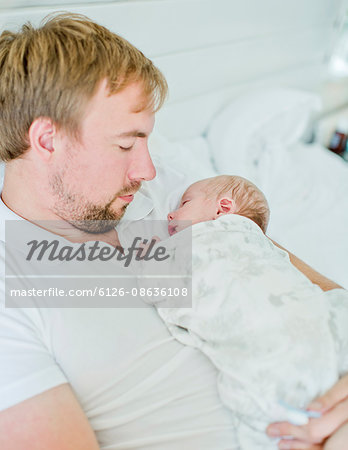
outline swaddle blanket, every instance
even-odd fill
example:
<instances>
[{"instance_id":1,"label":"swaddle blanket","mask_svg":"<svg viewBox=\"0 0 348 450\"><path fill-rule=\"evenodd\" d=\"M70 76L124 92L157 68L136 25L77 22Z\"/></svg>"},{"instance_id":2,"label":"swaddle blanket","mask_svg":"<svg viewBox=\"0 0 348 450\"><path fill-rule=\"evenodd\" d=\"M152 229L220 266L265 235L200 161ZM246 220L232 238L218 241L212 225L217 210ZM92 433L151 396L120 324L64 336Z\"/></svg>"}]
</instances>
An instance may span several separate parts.
<instances>
[{"instance_id":1,"label":"swaddle blanket","mask_svg":"<svg viewBox=\"0 0 348 450\"><path fill-rule=\"evenodd\" d=\"M197 224L192 227L192 308L161 308L161 302L157 303L158 312L174 337L185 344L197 347L208 356L219 370L217 382L221 399L236 415L238 424L236 432L241 450L276 449L276 442L266 436L265 429L270 422L289 419L278 403L283 402L294 407L303 408L314 398L332 386L342 374L348 371L348 293L341 288L325 292L311 282L291 264L287 253L274 246L257 225L249 219L235 215L227 215L216 220ZM174 236L179 239L180 233Z\"/></svg>"}]
</instances>

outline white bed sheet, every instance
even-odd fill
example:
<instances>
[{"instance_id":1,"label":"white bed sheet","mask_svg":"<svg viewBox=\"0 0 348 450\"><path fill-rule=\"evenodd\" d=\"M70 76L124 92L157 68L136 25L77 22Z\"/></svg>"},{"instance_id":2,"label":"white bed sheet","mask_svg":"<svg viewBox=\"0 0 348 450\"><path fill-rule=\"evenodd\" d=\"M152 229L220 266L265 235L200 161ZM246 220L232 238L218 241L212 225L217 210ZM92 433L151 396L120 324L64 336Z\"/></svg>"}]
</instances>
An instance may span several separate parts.
<instances>
[{"instance_id":1,"label":"white bed sheet","mask_svg":"<svg viewBox=\"0 0 348 450\"><path fill-rule=\"evenodd\" d=\"M271 218L268 234L277 241L320 272L348 289L348 164L341 158L318 144L307 145L302 143L296 143L286 152L278 152L274 149L273 158L269 154L269 159L263 168L262 187L269 201L271 210Z\"/></svg>"}]
</instances>

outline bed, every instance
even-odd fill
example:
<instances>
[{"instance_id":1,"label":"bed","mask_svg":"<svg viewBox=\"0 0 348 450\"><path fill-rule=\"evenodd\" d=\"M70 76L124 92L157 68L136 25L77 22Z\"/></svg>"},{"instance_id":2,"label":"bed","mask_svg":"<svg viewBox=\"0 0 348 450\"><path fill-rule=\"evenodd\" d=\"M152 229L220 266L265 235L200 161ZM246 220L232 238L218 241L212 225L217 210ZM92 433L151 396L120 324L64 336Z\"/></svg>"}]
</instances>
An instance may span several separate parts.
<instances>
[{"instance_id":1,"label":"bed","mask_svg":"<svg viewBox=\"0 0 348 450\"><path fill-rule=\"evenodd\" d=\"M312 121L320 112L338 108L348 102L347 86L344 82L328 83L326 73L327 63L337 36L345 3L338 0L289 0L281 2L274 0L244 0L150 0L102 2L98 4L79 1L63 3L64 10L85 14L125 37L137 46L158 65L167 77L170 93L167 103L157 116L155 131L150 143L151 152L193 180L221 173L240 174L252 179L265 193L271 206L271 220L267 234L328 277L348 289L348 164L316 143L305 143L305 137ZM46 15L57 9L51 0L26 1L18 0L0 5L0 27L13 29L27 20L37 23Z\"/></svg>"}]
</instances>

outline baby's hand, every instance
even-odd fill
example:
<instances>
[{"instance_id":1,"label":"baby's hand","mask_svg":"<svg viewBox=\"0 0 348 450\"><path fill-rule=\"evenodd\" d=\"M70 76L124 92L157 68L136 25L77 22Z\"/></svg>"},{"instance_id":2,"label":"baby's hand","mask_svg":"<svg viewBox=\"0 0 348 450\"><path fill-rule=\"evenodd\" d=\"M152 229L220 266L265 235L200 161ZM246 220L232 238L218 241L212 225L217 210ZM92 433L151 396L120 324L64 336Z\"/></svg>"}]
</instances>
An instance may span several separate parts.
<instances>
[{"instance_id":1,"label":"baby's hand","mask_svg":"<svg viewBox=\"0 0 348 450\"><path fill-rule=\"evenodd\" d=\"M147 253L150 248L151 246L151 248L157 243L162 240L157 236L153 236L148 244L144 244L144 243L139 244L139 248L143 249L139 252L138 251L137 257L139 257L139 259L143 259Z\"/></svg>"}]
</instances>

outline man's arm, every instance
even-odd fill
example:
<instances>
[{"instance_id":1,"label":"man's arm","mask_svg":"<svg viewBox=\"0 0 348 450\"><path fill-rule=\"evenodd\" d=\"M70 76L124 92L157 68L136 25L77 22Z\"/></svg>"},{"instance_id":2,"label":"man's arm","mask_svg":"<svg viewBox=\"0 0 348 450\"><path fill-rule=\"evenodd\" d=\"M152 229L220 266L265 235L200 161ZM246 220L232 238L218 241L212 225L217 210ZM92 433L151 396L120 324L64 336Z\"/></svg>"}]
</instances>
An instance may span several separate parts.
<instances>
[{"instance_id":1,"label":"man's arm","mask_svg":"<svg viewBox=\"0 0 348 450\"><path fill-rule=\"evenodd\" d=\"M69 384L62 384L0 412L0 450L16 450L20 449L33 450L98 450L99 448L95 435L82 409Z\"/></svg>"},{"instance_id":2,"label":"man's arm","mask_svg":"<svg viewBox=\"0 0 348 450\"><path fill-rule=\"evenodd\" d=\"M270 239L276 246L285 251L289 254L290 259L291 263L307 277L312 283L316 284L324 291L328 291L337 288L342 288L342 287L319 273L312 268L294 255L286 249L271 239Z\"/></svg>"}]
</instances>

